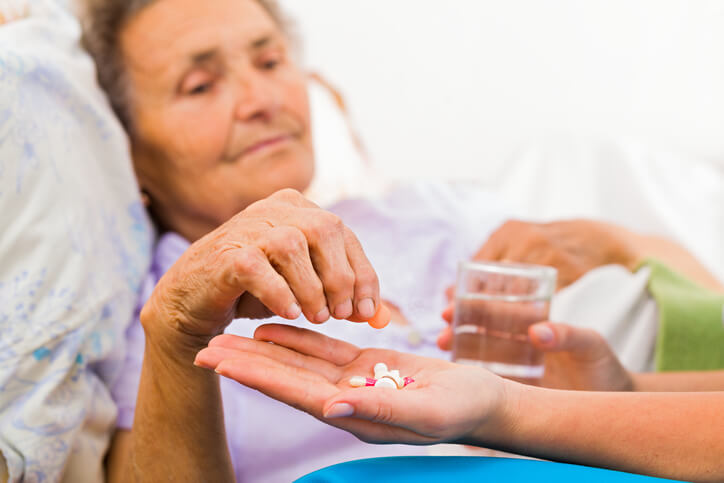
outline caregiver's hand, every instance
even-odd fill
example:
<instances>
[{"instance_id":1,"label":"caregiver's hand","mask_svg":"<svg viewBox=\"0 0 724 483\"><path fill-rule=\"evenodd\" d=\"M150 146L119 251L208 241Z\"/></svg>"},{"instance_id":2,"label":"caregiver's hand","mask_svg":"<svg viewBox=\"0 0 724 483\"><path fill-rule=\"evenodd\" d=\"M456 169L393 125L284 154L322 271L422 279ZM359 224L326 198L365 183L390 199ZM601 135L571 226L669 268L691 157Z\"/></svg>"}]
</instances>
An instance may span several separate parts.
<instances>
[{"instance_id":1,"label":"caregiver's hand","mask_svg":"<svg viewBox=\"0 0 724 483\"><path fill-rule=\"evenodd\" d=\"M545 373L541 385L550 388L574 390L605 391L634 391L634 382L632 374L624 368L604 338L595 330L579 328L560 323L542 322L530 326L528 333L531 343L544 352ZM450 350L452 346L452 332L449 326L438 337L438 345L444 350ZM447 319L451 322L451 313L446 313Z\"/></svg>"},{"instance_id":2,"label":"caregiver's hand","mask_svg":"<svg viewBox=\"0 0 724 483\"><path fill-rule=\"evenodd\" d=\"M639 236L632 232L618 226L590 220L573 220L548 223L536 223L520 221L508 221L490 236L488 240L475 256L473 260L488 261L507 261L551 266L558 269L558 287L563 288L573 283L589 271L603 265L620 264L633 271L642 259Z\"/></svg>"},{"instance_id":3,"label":"caregiver's hand","mask_svg":"<svg viewBox=\"0 0 724 483\"><path fill-rule=\"evenodd\" d=\"M216 371L222 375L302 410L326 422L351 432L364 441L378 443L428 444L451 441L472 441L476 430L503 435L507 427L508 398L518 385L502 379L483 369L386 350L358 348L348 343L333 339L309 330L270 323L257 329L255 340L231 335L222 335L215 338L197 355L196 364ZM349 379L355 375L371 377L376 362L385 362L390 369L399 369L402 376L410 376L416 381L401 390L373 387L350 388Z\"/></svg>"},{"instance_id":4,"label":"caregiver's hand","mask_svg":"<svg viewBox=\"0 0 724 483\"><path fill-rule=\"evenodd\" d=\"M234 318L269 316L268 311L292 320L303 313L310 321L320 323L332 316L336 318L364 321L373 317L379 304L379 289L377 277L354 234L334 215L321 209L293 190L283 190L253 204L214 231L195 242L162 278L142 311L141 320L147 333L163 324L162 333L170 326L173 332L195 337L204 345Z\"/></svg>"}]
</instances>

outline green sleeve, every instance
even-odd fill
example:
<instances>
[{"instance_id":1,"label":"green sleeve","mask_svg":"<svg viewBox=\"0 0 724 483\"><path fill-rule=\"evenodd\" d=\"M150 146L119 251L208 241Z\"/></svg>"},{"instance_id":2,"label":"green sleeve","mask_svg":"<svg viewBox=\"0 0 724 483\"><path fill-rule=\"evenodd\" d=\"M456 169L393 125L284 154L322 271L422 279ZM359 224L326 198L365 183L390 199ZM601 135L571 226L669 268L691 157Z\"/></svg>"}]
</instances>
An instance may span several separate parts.
<instances>
[{"instance_id":1,"label":"green sleeve","mask_svg":"<svg viewBox=\"0 0 724 483\"><path fill-rule=\"evenodd\" d=\"M724 369L724 295L703 288L670 269L656 259L647 259L641 265L650 267L651 271L648 288L658 305L659 313L659 329L657 339L655 359L657 371L675 371Z\"/></svg>"}]
</instances>

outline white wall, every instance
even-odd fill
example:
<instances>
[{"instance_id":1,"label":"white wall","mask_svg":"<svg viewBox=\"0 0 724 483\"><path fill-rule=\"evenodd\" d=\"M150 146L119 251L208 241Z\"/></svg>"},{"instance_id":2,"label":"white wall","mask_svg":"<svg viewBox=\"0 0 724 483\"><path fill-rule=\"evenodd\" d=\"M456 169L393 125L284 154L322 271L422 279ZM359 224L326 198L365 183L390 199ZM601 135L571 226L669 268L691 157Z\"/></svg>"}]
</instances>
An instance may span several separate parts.
<instances>
[{"instance_id":1,"label":"white wall","mask_svg":"<svg viewBox=\"0 0 724 483\"><path fill-rule=\"evenodd\" d=\"M420 176L483 177L518 150L547 138L629 139L664 150L669 149L699 158L724 160L724 1L695 0L282 0L283 5L297 20L306 45L307 65L324 73L345 92L372 156L391 175L415 173Z\"/></svg>"},{"instance_id":2,"label":"white wall","mask_svg":"<svg viewBox=\"0 0 724 483\"><path fill-rule=\"evenodd\" d=\"M724 0L281 0L295 19L305 44L306 65L323 73L345 93L368 149L380 170L394 178L424 177L477 180L505 196L519 217L544 219L580 216L607 219L644 232L669 236L683 242L724 279Z\"/></svg>"}]
</instances>

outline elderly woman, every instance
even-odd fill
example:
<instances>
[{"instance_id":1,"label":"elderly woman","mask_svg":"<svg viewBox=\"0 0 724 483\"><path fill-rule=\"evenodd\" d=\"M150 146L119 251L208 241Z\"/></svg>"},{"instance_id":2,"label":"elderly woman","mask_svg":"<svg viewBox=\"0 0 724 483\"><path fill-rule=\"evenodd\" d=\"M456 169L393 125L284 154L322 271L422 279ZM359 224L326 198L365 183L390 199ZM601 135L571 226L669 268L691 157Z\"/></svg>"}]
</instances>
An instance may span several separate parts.
<instances>
[{"instance_id":1,"label":"elderly woman","mask_svg":"<svg viewBox=\"0 0 724 483\"><path fill-rule=\"evenodd\" d=\"M414 350L427 355L444 356L435 345L435 337L443 327L437 315L445 307L444 288L453 278L456 261L473 255L504 217L494 199L473 191L419 185L395 193L382 200L341 202L325 212L301 196L315 174L305 77L293 61L291 45L276 5L268 0L217 0L208 3L189 0L86 0L86 44L97 61L100 80L130 136L134 164L150 210L162 232L137 321L128 331L129 347L124 378L113 390L120 409L119 430L109 457L110 480L287 481L326 464L366 456L419 453L415 447L381 447L364 445L343 431L333 429L242 386L192 366L197 353L219 332L251 336L256 325L248 320L275 314L295 324L322 323L330 318L368 321L387 300L398 323L379 333L359 324L333 323L322 326L326 333L368 345ZM576 271L603 263L637 264L639 249L619 233L598 225L582 230L599 243L613 246L602 259L576 259Z\"/></svg>"}]
</instances>

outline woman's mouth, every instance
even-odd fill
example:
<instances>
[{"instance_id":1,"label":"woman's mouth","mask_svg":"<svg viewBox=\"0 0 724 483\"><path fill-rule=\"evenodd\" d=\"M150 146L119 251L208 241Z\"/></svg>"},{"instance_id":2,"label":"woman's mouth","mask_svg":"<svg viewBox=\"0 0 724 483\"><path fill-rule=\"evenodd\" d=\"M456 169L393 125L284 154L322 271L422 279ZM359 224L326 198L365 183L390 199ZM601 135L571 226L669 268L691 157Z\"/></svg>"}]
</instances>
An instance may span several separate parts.
<instances>
[{"instance_id":1,"label":"woman's mouth","mask_svg":"<svg viewBox=\"0 0 724 483\"><path fill-rule=\"evenodd\" d=\"M241 152L240 157L244 157L258 153L267 150L276 148L286 143L291 140L293 136L285 133L284 135L274 136L252 144Z\"/></svg>"}]
</instances>

